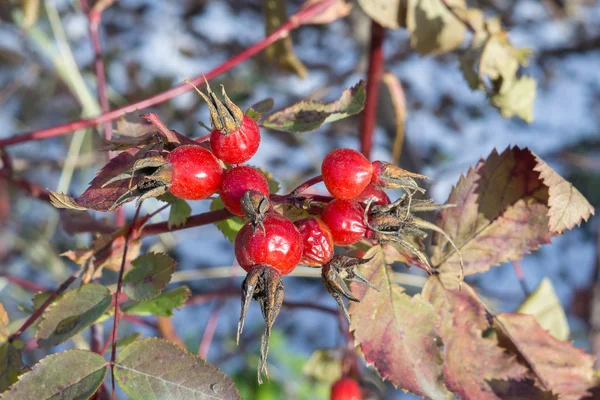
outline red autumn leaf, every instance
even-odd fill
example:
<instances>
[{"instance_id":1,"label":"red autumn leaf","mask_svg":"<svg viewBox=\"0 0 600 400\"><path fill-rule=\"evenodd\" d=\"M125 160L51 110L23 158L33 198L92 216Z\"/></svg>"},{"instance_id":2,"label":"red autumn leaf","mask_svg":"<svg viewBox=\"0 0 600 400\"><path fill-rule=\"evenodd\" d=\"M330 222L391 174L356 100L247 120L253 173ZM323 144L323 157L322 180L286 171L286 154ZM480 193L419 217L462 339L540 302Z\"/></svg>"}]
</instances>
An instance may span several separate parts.
<instances>
[{"instance_id":1,"label":"red autumn leaf","mask_svg":"<svg viewBox=\"0 0 600 400\"><path fill-rule=\"evenodd\" d=\"M481 161L464 176L453 189L447 202L457 206L442 210L439 214L436 224L449 235L459 249L463 258L465 275L483 272L496 265L511 260L515 260L549 242L553 234L559 232L561 228L570 227L588 216L590 212L589 203L580 195L570 197L574 200L565 200L565 193L580 193L561 178L529 150L512 147L499 154L495 150L485 161ZM458 255L445 237L437 233L433 233L432 264L441 271L456 274L460 267ZM562 209L568 206L580 211L567 214ZM571 202L578 203L576 208Z\"/></svg>"},{"instance_id":2,"label":"red autumn leaf","mask_svg":"<svg viewBox=\"0 0 600 400\"><path fill-rule=\"evenodd\" d=\"M392 282L390 268L384 264L381 248L375 247L364 258L375 252L374 259L360 268L360 272L380 291L376 291L361 284L352 284L353 294L360 299L361 303L351 303L349 309L351 323L350 328L353 332L356 343L360 346L367 362L373 364L382 377L390 380L394 385L418 395L434 399L445 399L448 393L441 381L442 370L439 350L436 344L434 327L435 315L432 306L419 295L411 297L404 292L403 288Z\"/></svg>"},{"instance_id":3,"label":"red autumn leaf","mask_svg":"<svg viewBox=\"0 0 600 400\"><path fill-rule=\"evenodd\" d=\"M542 388L549 390L559 395L560 399L571 400L580 399L591 393L587 392L594 384L594 357L575 347L569 342L557 340L547 331L542 328L533 316L523 314L503 313L497 316L497 323L499 330L503 335L503 339L509 343L509 348L513 349L525 360L529 363L532 369L541 381Z\"/></svg>"},{"instance_id":4,"label":"red autumn leaf","mask_svg":"<svg viewBox=\"0 0 600 400\"><path fill-rule=\"evenodd\" d=\"M486 400L502 398L497 396L488 381L493 380L519 380L524 377L527 372L527 368L520 364L515 356L508 354L498 345L498 341L491 337L483 337L483 333L489 326L485 310L476 297L472 294L472 290L464 282L461 290L447 290L437 277L430 277L423 289L422 296L433 304L437 318L436 329L443 342L444 380L447 387L459 397L472 400L477 399Z\"/></svg>"}]
</instances>

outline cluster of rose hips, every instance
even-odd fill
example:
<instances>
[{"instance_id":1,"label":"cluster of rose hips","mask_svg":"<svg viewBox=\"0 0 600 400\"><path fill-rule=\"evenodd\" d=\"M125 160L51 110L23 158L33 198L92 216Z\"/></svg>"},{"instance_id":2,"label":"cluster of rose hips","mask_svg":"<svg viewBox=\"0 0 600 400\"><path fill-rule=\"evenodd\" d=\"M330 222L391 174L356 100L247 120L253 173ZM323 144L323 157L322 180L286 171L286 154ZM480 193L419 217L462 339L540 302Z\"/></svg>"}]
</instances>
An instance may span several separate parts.
<instances>
[{"instance_id":1,"label":"cluster of rose hips","mask_svg":"<svg viewBox=\"0 0 600 400\"><path fill-rule=\"evenodd\" d=\"M166 152L161 149L158 155L137 160L132 170L113 179L137 178L135 185L116 202L115 207L137 196L139 201L169 192L176 197L187 200L201 200L218 193L224 205L233 215L247 217L248 221L238 232L235 241L235 255L239 265L248 273L242 285L242 307L237 336L239 342L250 300L255 299L260 305L267 328L262 339L258 377L260 383L262 373L267 374L266 363L271 328L283 302L283 275L288 275L298 264L322 268L322 278L326 288L349 319L342 297L358 302L347 286L346 280L371 285L359 272L357 267L369 260L334 254L334 245L347 246L365 240L377 243L388 241L399 244L427 265L427 259L405 236L425 237L424 229L431 229L427 222L413 216L413 212L435 210L442 207L429 200L413 199L413 194L423 191L414 180L428 178L406 171L388 163L377 161L372 163L359 152L347 148L332 150L323 160L321 177L312 178L311 183L323 182L334 199L313 202L311 196L293 192L289 198L295 207L309 209L312 216L294 222L276 211L275 205L283 196L271 195L266 177L258 169L243 164L255 154L260 144L260 130L257 122L233 103L222 89L222 102L207 84L207 95L196 89L208 104L211 118L210 150L199 145L183 145ZM393 204L383 189L402 188L406 193Z\"/></svg>"}]
</instances>

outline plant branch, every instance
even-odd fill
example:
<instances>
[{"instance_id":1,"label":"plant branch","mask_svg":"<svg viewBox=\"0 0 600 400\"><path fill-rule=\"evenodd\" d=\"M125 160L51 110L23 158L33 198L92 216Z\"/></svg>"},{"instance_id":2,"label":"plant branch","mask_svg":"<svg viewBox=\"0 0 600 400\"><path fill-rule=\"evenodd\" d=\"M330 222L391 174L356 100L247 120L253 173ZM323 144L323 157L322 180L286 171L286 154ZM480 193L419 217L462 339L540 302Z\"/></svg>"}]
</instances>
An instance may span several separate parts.
<instances>
[{"instance_id":1,"label":"plant branch","mask_svg":"<svg viewBox=\"0 0 600 400\"><path fill-rule=\"evenodd\" d=\"M361 128L361 152L369 159L373 142L373 135L376 123L377 108L379 97L379 91L383 73L384 57L382 45L385 34L385 29L375 21L371 22L371 37L369 63L367 78L366 97Z\"/></svg>"},{"instance_id":2,"label":"plant branch","mask_svg":"<svg viewBox=\"0 0 600 400\"><path fill-rule=\"evenodd\" d=\"M24 179L16 178L11 175L8 170L0 170L0 177L6 180L16 186L26 191L29 196L33 197L46 202L50 202L49 192L47 190Z\"/></svg>"},{"instance_id":3,"label":"plant branch","mask_svg":"<svg viewBox=\"0 0 600 400\"><path fill-rule=\"evenodd\" d=\"M115 109L92 118L79 120L51 127L13 135L0 141L0 148L20 143L37 140L42 140L63 135L73 131L93 126L114 120L126 114L150 107L167 101L183 93L194 89L186 83L182 83L166 91L162 92L143 100ZM209 80L214 78L231 69L287 35L296 28L304 24L310 23L312 19L338 0L323 0L300 10L292 16L275 31L264 39L218 66L204 75L200 75L189 81L197 86L203 85L205 77Z\"/></svg>"},{"instance_id":4,"label":"plant branch","mask_svg":"<svg viewBox=\"0 0 600 400\"><path fill-rule=\"evenodd\" d=\"M322 175L318 175L308 180L300 185L289 194L292 196L296 196L306 190L310 187L321 182L323 182L323 178Z\"/></svg>"},{"instance_id":5,"label":"plant branch","mask_svg":"<svg viewBox=\"0 0 600 400\"><path fill-rule=\"evenodd\" d=\"M122 288L123 277L126 264L128 248L130 239L133 233L137 218L141 207L141 202L137 207L132 221L126 233L122 259L117 282L117 289L115 295L115 304L113 324L112 334L111 365L112 391L112 397L116 399L116 392L114 370L114 365L116 357L117 337L119 321L120 301L120 295Z\"/></svg>"}]
</instances>

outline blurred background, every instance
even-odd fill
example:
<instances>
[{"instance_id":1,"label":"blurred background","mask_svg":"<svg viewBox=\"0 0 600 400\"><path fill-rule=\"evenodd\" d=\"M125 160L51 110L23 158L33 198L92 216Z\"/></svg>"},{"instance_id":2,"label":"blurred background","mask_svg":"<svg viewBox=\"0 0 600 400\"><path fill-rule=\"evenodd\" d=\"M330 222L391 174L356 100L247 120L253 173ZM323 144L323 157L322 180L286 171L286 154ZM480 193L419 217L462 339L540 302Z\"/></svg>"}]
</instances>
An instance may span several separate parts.
<instances>
[{"instance_id":1,"label":"blurred background","mask_svg":"<svg viewBox=\"0 0 600 400\"><path fill-rule=\"evenodd\" d=\"M434 178L429 194L438 202L444 202L460 175L495 148L501 151L513 145L530 148L576 186L595 207L600 204L600 4L591 0L477 0L469 4L500 18L515 47L530 47L535 51L525 72L539 81L532 125L517 119L504 119L481 92L472 92L462 76L456 54L423 58L411 49L406 30L387 31L384 44L385 68L401 79L407 102L406 130L401 165ZM101 35L111 109L139 101L207 71L265 37L263 2L258 0L118 0L103 12ZM93 53L88 32L88 20L77 0L3 1L0 5L0 138L99 114ZM283 309L277 321L270 356L270 382L257 388L255 368L263 322L257 306L252 304L242 347L235 347L235 329L239 313L238 296L188 306L176 312L173 320L176 331L190 350L196 352L208 325L217 328L206 358L233 377L243 398L270 399L325 399L340 367L322 360L305 365L315 350L346 346L336 316L306 308ZM271 96L277 110L304 98L330 101L338 98L342 90L364 79L367 64L370 21L356 4L348 17L325 25L304 26L292 32L295 54L308 70L303 79L276 69L261 53L210 83L226 85L229 95L243 108ZM545 277L549 278L566 313L575 345L597 352L591 345L600 333L600 322L592 311L600 306L597 288L600 264L597 216L520 261L525 280L520 284L512 264L503 265L469 279L498 311L514 311ZM0 274L27 278L47 287L57 287L77 266L59 255L64 251L89 244L90 234L67 235L57 212L50 204L28 197L17 187L0 179ZM16 145L8 149L17 175L43 187L75 195L80 194L108 158L99 150L100 136L95 128L52 139ZM283 194L319 172L321 158L334 147L358 147L360 115L299 135L263 130L263 143L250 164L268 169L281 184ZM187 284L194 294L241 284L240 269L235 264L232 244L213 226L205 226L145 239L143 250L167 251L180 262L171 287ZM207 108L196 93L189 92L146 111L155 111L170 128L195 139L208 133L196 121L209 122ZM381 92L373 159L389 160L396 129L392 103L384 85ZM286 299L297 302L309 301L336 308L318 278L290 276L286 281ZM17 328L27 315L20 307L30 307L32 293L0 277L0 298ZM374 398L413 398L380 381L373 370L364 369L362 379ZM397 264L399 283L412 293L420 291L423 273ZM122 323L121 333L140 331L146 336L157 336L155 328ZM88 331L58 349L88 346ZM25 360L31 365L46 354L40 349L25 352ZM22 24L32 18L29 8L39 3L39 17L25 30ZM208 210L208 202L191 202L194 214ZM149 199L142 211L151 212L163 204ZM288 14L295 12L303 1L288 0ZM107 271L105 282L114 282L117 274ZM169 212L158 214L153 221L166 220ZM130 203L125 210L132 216L134 208Z\"/></svg>"}]
</instances>

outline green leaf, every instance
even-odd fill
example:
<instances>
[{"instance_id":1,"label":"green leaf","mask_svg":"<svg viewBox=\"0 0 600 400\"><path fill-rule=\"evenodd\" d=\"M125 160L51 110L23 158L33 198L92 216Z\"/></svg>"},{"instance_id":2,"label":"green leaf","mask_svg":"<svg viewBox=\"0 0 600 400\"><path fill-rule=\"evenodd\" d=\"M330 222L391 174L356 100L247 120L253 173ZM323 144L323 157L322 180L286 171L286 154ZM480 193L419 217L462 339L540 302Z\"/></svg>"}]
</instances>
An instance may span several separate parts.
<instances>
[{"instance_id":1,"label":"green leaf","mask_svg":"<svg viewBox=\"0 0 600 400\"><path fill-rule=\"evenodd\" d=\"M168 220L168 228L170 229L183 225L191 214L192 210L188 203L184 200L176 197L169 193L161 196L157 199L171 204L169 217Z\"/></svg>"},{"instance_id":2,"label":"green leaf","mask_svg":"<svg viewBox=\"0 0 600 400\"><path fill-rule=\"evenodd\" d=\"M523 76L517 80L509 87L503 86L502 92L492 95L491 100L493 105L500 109L502 116L506 118L510 118L516 116L529 123L533 122L533 105L536 95L537 81L531 77Z\"/></svg>"},{"instance_id":3,"label":"green leaf","mask_svg":"<svg viewBox=\"0 0 600 400\"><path fill-rule=\"evenodd\" d=\"M534 316L541 327L548 331L558 340L567 340L570 334L567 318L561 303L554 290L552 283L548 278L544 278L534 292L532 292L516 311L518 313L528 314Z\"/></svg>"},{"instance_id":4,"label":"green leaf","mask_svg":"<svg viewBox=\"0 0 600 400\"><path fill-rule=\"evenodd\" d=\"M263 114L269 111L273 108L274 104L273 98L267 98L254 104L248 108L244 113L257 121L259 121L262 115Z\"/></svg>"},{"instance_id":5,"label":"green leaf","mask_svg":"<svg viewBox=\"0 0 600 400\"><path fill-rule=\"evenodd\" d=\"M361 302L351 302L349 309L350 317L350 330L354 333L355 342L359 344L367 362L373 364L381 376L396 386L421 396L433 399L445 399L448 393L442 382L442 372L440 352L436 344L435 320L436 315L432 306L418 294L412 297L405 293L403 288L393 282L393 274L390 268L384 264L382 252L379 247L374 247L364 258L376 251L371 261L358 269L364 276L378 291L363 284L352 284L352 292Z\"/></svg>"},{"instance_id":6,"label":"green leaf","mask_svg":"<svg viewBox=\"0 0 600 400\"><path fill-rule=\"evenodd\" d=\"M324 103L312 100L305 100L275 113L271 115L264 121L263 126L275 130L292 133L298 133L311 131L316 129L325 123L336 121L358 113L362 111L366 97L364 82L360 81L359 83L350 89L344 90L340 99L331 103Z\"/></svg>"},{"instance_id":7,"label":"green leaf","mask_svg":"<svg viewBox=\"0 0 600 400\"><path fill-rule=\"evenodd\" d=\"M44 347L53 347L67 340L83 330L98 320L109 307L112 300L112 296L109 290L104 286L97 284L86 284L77 289L65 293L61 299L55 302L42 314L42 318L37 328L36 336L39 346Z\"/></svg>"},{"instance_id":8,"label":"green leaf","mask_svg":"<svg viewBox=\"0 0 600 400\"><path fill-rule=\"evenodd\" d=\"M207 399L239 399L239 396L231 380L216 367L193 355L183 348L166 340L154 338L137 341L123 349L118 355L115 364L115 376L119 385L132 400L159 399L180 400Z\"/></svg>"},{"instance_id":9,"label":"green leaf","mask_svg":"<svg viewBox=\"0 0 600 400\"><path fill-rule=\"evenodd\" d=\"M215 223L216 226L223 235L233 244L238 231L242 228L245 223L243 218L235 216ZM213 211L222 209L224 206L219 196L212 201L209 208Z\"/></svg>"},{"instance_id":10,"label":"green leaf","mask_svg":"<svg viewBox=\"0 0 600 400\"><path fill-rule=\"evenodd\" d=\"M158 296L166 286L171 279L172 273L174 272L176 263L171 257L163 253L147 253L135 259L132 263L132 267L123 278L124 290L128 297L132 300L140 301L150 299Z\"/></svg>"},{"instance_id":11,"label":"green leaf","mask_svg":"<svg viewBox=\"0 0 600 400\"><path fill-rule=\"evenodd\" d=\"M19 376L29 371L29 368L23 363L20 351L11 343L4 343L0 348L0 393L5 391L18 380Z\"/></svg>"},{"instance_id":12,"label":"green leaf","mask_svg":"<svg viewBox=\"0 0 600 400\"><path fill-rule=\"evenodd\" d=\"M123 307L125 313L144 316L149 315L155 315L169 317L173 316L173 309L182 307L191 294L190 290L186 285L172 290L161 293L158 297L129 305Z\"/></svg>"},{"instance_id":13,"label":"green leaf","mask_svg":"<svg viewBox=\"0 0 600 400\"><path fill-rule=\"evenodd\" d=\"M459 20L452 14L448 8L458 9L464 12L466 8L465 0L408 0L407 21L407 27L411 35L411 46L421 54L437 54L451 51L459 47L463 41L466 30L464 23ZM443 1L447 1L447 7Z\"/></svg>"},{"instance_id":14,"label":"green leaf","mask_svg":"<svg viewBox=\"0 0 600 400\"><path fill-rule=\"evenodd\" d=\"M4 400L42 400L51 399L72 400L86 399L92 396L104 380L108 367L106 360L98 354L83 350L71 350L47 356L38 363L34 365L31 371L19 377L19 381L11 387L9 391L2 394L0 398Z\"/></svg>"}]
</instances>

